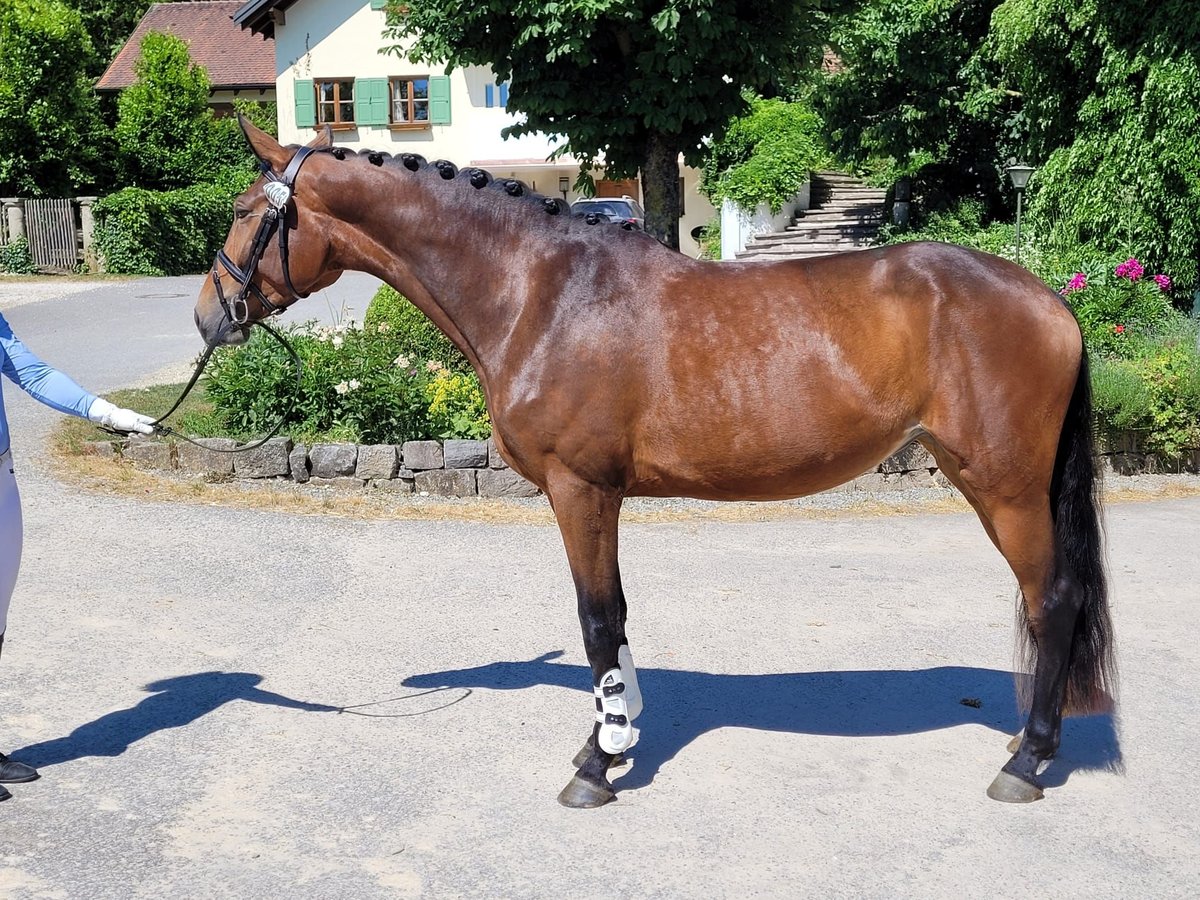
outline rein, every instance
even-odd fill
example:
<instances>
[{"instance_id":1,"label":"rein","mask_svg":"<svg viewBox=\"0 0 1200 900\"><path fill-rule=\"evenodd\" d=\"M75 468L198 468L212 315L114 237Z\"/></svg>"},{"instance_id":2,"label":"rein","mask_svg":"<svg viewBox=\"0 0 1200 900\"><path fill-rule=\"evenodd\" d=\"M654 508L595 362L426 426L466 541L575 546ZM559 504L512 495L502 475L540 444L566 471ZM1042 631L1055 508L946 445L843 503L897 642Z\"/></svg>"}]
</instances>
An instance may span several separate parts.
<instances>
[{"instance_id":1,"label":"rein","mask_svg":"<svg viewBox=\"0 0 1200 900\"><path fill-rule=\"evenodd\" d=\"M150 423L156 434L170 436L212 452L230 454L244 452L258 448L277 435L293 411L302 385L303 364L295 350L278 331L260 320L251 323L262 328L282 346L293 362L296 378L296 390L286 410L281 415L272 429L263 437L255 442L232 449L224 449L207 446L162 423L178 409L197 383L227 329L222 329L208 345L198 362L189 381L178 398L168 411Z\"/></svg>"},{"instance_id":2,"label":"rein","mask_svg":"<svg viewBox=\"0 0 1200 900\"><path fill-rule=\"evenodd\" d=\"M282 273L293 302L307 296L297 291L291 279L288 258L288 205L292 197L295 179L304 162L317 148L307 146L299 148L282 175L276 175L268 163L262 161L262 173L268 182L264 189L269 204L254 237L248 262L242 267L235 263L221 247L210 271L216 294L228 321L207 345L182 393L168 411L151 423L155 433L176 438L214 453L241 453L261 447L279 432L295 407L302 384L303 365L296 351L277 330L266 324L265 318L281 313L289 303L279 306L271 302L253 280L273 232L277 232ZM208 447L162 423L178 409L197 383L213 354L230 327L248 325L261 327L283 347L293 362L296 375L296 391L287 409L268 433L253 443L229 450ZM231 298L226 298L218 265L239 282L239 291ZM252 293L262 307L264 317L251 321L247 296Z\"/></svg>"}]
</instances>

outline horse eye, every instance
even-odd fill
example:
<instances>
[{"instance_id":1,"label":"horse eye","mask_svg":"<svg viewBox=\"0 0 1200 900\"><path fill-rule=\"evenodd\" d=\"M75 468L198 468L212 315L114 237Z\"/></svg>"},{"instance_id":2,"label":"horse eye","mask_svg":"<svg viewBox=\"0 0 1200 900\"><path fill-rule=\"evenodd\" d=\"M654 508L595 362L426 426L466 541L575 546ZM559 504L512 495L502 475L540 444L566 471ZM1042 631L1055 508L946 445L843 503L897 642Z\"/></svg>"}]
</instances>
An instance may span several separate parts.
<instances>
[{"instance_id":1,"label":"horse eye","mask_svg":"<svg viewBox=\"0 0 1200 900\"><path fill-rule=\"evenodd\" d=\"M236 208L235 211L235 217L238 219L242 219L246 218L249 214L249 210L242 208Z\"/></svg>"}]
</instances>

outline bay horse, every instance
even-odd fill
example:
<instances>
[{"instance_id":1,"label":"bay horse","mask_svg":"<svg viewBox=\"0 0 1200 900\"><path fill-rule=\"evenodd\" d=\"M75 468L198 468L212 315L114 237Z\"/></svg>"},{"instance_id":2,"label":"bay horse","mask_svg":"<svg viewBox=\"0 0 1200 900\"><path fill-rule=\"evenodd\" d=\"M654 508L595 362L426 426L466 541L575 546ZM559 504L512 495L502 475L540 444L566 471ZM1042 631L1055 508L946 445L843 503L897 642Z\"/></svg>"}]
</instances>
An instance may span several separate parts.
<instances>
[{"instance_id":1,"label":"bay horse","mask_svg":"<svg viewBox=\"0 0 1200 900\"><path fill-rule=\"evenodd\" d=\"M1018 628L1032 672L1026 724L987 793L1002 802L1040 799L1039 770L1057 751L1064 708L1083 714L1109 708L1114 672L1087 363L1079 326L1061 298L1028 271L995 256L948 244L910 243L799 261L720 263L690 259L640 232L570 216L564 202L534 194L522 183L410 154L357 153L333 146L328 129L305 147L285 147L244 120L242 127L264 173L236 202L234 222L196 304L195 321L208 342L241 343L252 324L354 269L376 275L407 297L455 343L478 373L501 457L545 493L552 506L569 561L596 698L596 722L559 801L570 807L597 807L616 797L606 773L632 743L641 697L625 632L627 606L618 568L618 519L624 496L766 501L810 495L855 478L915 438L931 452L942 472L965 495L1019 583Z\"/></svg>"}]
</instances>

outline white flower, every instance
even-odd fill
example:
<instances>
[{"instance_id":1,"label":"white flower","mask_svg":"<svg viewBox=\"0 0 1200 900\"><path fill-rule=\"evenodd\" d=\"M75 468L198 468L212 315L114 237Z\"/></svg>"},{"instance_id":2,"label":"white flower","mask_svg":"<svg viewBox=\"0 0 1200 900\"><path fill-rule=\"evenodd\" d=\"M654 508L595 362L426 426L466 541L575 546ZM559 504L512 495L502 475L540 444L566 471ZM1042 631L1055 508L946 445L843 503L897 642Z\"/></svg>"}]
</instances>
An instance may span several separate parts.
<instances>
[{"instance_id":1,"label":"white flower","mask_svg":"<svg viewBox=\"0 0 1200 900\"><path fill-rule=\"evenodd\" d=\"M344 343L344 339L339 335L332 338L332 346L336 349L342 347Z\"/></svg>"},{"instance_id":2,"label":"white flower","mask_svg":"<svg viewBox=\"0 0 1200 900\"><path fill-rule=\"evenodd\" d=\"M361 387L361 383L356 379L351 379L348 384L349 390L356 390Z\"/></svg>"},{"instance_id":3,"label":"white flower","mask_svg":"<svg viewBox=\"0 0 1200 900\"><path fill-rule=\"evenodd\" d=\"M377 327L377 333L382 334L387 333L390 329L390 324L387 322L381 322Z\"/></svg>"},{"instance_id":4,"label":"white flower","mask_svg":"<svg viewBox=\"0 0 1200 900\"><path fill-rule=\"evenodd\" d=\"M397 367L402 368L407 368L410 364L410 360L405 356L401 355L396 358L393 364Z\"/></svg>"},{"instance_id":5,"label":"white flower","mask_svg":"<svg viewBox=\"0 0 1200 900\"><path fill-rule=\"evenodd\" d=\"M335 385L335 390L337 394L342 395L346 394L350 389L350 385L345 380Z\"/></svg>"},{"instance_id":6,"label":"white flower","mask_svg":"<svg viewBox=\"0 0 1200 900\"><path fill-rule=\"evenodd\" d=\"M442 364L436 360L429 360L426 364L426 368L428 372L433 373L443 370Z\"/></svg>"}]
</instances>

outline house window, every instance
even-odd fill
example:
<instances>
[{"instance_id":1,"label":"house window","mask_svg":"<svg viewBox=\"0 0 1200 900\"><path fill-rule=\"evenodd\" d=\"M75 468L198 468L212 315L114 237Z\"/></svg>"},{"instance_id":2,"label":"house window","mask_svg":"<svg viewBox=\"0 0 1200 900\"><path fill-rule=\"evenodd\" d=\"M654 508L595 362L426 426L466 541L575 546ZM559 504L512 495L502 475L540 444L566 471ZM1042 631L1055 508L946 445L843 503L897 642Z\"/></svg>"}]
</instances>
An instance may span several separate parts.
<instances>
[{"instance_id":1,"label":"house window","mask_svg":"<svg viewBox=\"0 0 1200 900\"><path fill-rule=\"evenodd\" d=\"M394 78L390 79L390 112L392 125L424 127L430 123L430 82L427 76Z\"/></svg>"},{"instance_id":2,"label":"house window","mask_svg":"<svg viewBox=\"0 0 1200 900\"><path fill-rule=\"evenodd\" d=\"M508 100L509 86L509 82L502 82L498 84L489 84L485 85L485 106L488 108L500 107L501 108L507 108Z\"/></svg>"},{"instance_id":3,"label":"house window","mask_svg":"<svg viewBox=\"0 0 1200 900\"><path fill-rule=\"evenodd\" d=\"M316 124L347 128L355 125L354 79L336 79L334 80L318 80L314 83L316 94Z\"/></svg>"}]
</instances>

